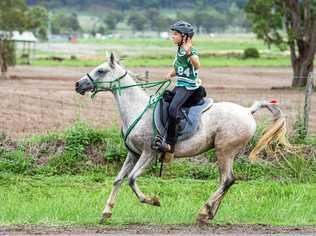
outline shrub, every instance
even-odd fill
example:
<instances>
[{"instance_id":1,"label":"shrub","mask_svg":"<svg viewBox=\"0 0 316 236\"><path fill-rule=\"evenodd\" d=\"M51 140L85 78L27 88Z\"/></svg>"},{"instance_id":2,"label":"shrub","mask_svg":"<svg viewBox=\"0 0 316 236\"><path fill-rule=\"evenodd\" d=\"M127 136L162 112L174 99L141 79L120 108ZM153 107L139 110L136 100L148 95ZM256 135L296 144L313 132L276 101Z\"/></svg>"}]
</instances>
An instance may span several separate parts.
<instances>
[{"instance_id":1,"label":"shrub","mask_svg":"<svg viewBox=\"0 0 316 236\"><path fill-rule=\"evenodd\" d=\"M253 58L259 58L260 56L260 55L259 51L255 48L248 48L244 50L243 57L244 59Z\"/></svg>"}]
</instances>

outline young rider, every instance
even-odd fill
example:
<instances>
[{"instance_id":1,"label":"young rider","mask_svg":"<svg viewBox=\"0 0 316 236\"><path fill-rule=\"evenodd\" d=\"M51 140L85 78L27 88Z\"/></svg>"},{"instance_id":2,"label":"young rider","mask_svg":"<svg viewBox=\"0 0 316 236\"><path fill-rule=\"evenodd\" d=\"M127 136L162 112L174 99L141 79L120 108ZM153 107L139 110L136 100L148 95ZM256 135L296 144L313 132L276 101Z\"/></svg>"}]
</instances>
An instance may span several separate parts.
<instances>
[{"instance_id":1,"label":"young rider","mask_svg":"<svg viewBox=\"0 0 316 236\"><path fill-rule=\"evenodd\" d=\"M197 50L192 47L192 39L194 34L194 30L193 26L189 23L184 21L178 21L169 28L172 32L172 40L178 47L176 56L173 65L174 68L166 75L166 79L170 79L175 76L176 78L176 85L173 90L174 96L170 104L168 112L169 112L169 122L166 141L165 143L160 143L160 150L165 152L165 157L173 159L173 155L174 147L177 141L177 125L179 121L179 111L181 107L190 97L194 92L200 85L197 73L197 71L200 67L200 64Z\"/></svg>"}]
</instances>

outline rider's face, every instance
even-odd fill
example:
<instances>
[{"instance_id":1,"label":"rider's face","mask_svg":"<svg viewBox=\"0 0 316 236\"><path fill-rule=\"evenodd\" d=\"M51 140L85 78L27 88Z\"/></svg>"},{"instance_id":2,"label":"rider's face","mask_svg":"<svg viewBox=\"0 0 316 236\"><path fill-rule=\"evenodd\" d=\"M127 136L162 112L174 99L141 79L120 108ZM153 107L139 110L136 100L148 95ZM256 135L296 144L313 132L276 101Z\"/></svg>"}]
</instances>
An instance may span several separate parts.
<instances>
[{"instance_id":1,"label":"rider's face","mask_svg":"<svg viewBox=\"0 0 316 236\"><path fill-rule=\"evenodd\" d=\"M173 42L177 45L181 43L182 41L182 34L176 31L172 31L172 35L171 35Z\"/></svg>"}]
</instances>

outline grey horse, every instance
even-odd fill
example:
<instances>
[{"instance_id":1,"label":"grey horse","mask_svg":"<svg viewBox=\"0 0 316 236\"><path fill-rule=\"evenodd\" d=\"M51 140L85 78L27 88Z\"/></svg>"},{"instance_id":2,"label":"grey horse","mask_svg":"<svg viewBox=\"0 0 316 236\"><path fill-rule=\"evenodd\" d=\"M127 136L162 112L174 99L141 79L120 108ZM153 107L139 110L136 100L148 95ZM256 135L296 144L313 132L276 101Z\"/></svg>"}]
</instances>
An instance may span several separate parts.
<instances>
[{"instance_id":1,"label":"grey horse","mask_svg":"<svg viewBox=\"0 0 316 236\"><path fill-rule=\"evenodd\" d=\"M215 148L220 177L220 185L201 208L197 217L197 223L204 224L213 219L225 194L234 183L235 179L233 172L233 164L234 158L252 138L256 130L256 124L253 114L258 110L262 108L267 108L273 115L273 123L263 136L251 154L251 159L255 159L257 153L273 139L283 140L286 126L284 117L276 102L257 101L250 107L246 107L230 102L222 102L214 103L210 109L201 114L199 127L196 133L186 140L180 141L175 145L175 158L194 156L202 153L210 149ZM115 58L112 53L107 62L100 65L76 82L75 86L77 92L83 95L88 91L93 92L96 88L96 83L103 83L103 90L112 92L116 101L122 121L123 127L123 133L127 132L129 126L140 113L142 113L149 100L149 96L141 87L134 86L136 83L131 76L120 64ZM156 206L160 206L159 198L146 196L138 186L136 180L155 159L156 151L151 148L151 143L153 134L152 119L152 109L149 109L131 132L126 141L128 145L133 151L129 151L126 159L114 182L112 190L103 210L101 222L112 216L112 210L120 187L124 178L127 177L130 186L140 202ZM118 86L127 88L121 90L117 90ZM136 151L140 156L135 155Z\"/></svg>"}]
</instances>

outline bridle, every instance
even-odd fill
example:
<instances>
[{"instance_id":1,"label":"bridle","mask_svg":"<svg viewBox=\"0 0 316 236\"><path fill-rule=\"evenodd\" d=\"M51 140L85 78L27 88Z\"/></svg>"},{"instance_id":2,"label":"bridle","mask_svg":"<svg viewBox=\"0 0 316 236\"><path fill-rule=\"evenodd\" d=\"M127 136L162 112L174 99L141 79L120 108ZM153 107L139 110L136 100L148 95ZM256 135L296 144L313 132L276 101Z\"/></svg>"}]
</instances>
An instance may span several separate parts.
<instances>
[{"instance_id":1,"label":"bridle","mask_svg":"<svg viewBox=\"0 0 316 236\"><path fill-rule=\"evenodd\" d=\"M86 74L89 79L93 85L94 86L91 97L94 98L98 92L112 90L110 91L114 91L118 90L119 92L119 94L121 94L121 90L132 86L121 86L120 80L124 78L128 73L126 70L125 73L121 76L111 81L95 81L88 72L87 74ZM100 84L109 84L109 86L108 87L104 87Z\"/></svg>"}]
</instances>

